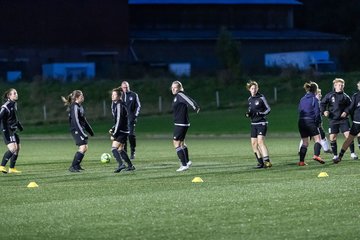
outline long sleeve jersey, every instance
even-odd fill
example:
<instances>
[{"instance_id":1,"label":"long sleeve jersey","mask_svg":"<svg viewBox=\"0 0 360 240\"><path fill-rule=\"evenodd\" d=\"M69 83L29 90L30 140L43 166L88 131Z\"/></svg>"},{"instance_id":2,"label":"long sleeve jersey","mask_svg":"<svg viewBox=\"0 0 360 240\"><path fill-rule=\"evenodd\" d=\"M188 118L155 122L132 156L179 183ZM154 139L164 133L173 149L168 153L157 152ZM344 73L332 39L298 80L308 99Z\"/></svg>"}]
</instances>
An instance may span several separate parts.
<instances>
[{"instance_id":1,"label":"long sleeve jersey","mask_svg":"<svg viewBox=\"0 0 360 240\"><path fill-rule=\"evenodd\" d=\"M140 112L141 106L141 104L137 93L130 91L127 92L126 91L122 98L123 104L124 102L127 108L128 119L131 121L136 119L138 116Z\"/></svg>"},{"instance_id":2,"label":"long sleeve jersey","mask_svg":"<svg viewBox=\"0 0 360 240\"><path fill-rule=\"evenodd\" d=\"M87 135L85 131L89 133L93 137L94 133L92 129L85 116L84 109L81 105L75 102L70 105L69 117L70 129L72 131L74 131L80 133L83 137L87 137Z\"/></svg>"},{"instance_id":3,"label":"long sleeve jersey","mask_svg":"<svg viewBox=\"0 0 360 240\"><path fill-rule=\"evenodd\" d=\"M199 105L192 99L183 92L179 91L175 96L173 100L172 107L173 111L174 125L179 126L190 126L189 118L188 113L188 106L189 106L195 111L199 110Z\"/></svg>"},{"instance_id":4,"label":"long sleeve jersey","mask_svg":"<svg viewBox=\"0 0 360 240\"><path fill-rule=\"evenodd\" d=\"M267 122L266 117L269 113L270 113L271 109L264 96L264 95L258 93L254 96L250 96L248 99L248 114L251 119L251 124L263 123Z\"/></svg>"},{"instance_id":5,"label":"long sleeve jersey","mask_svg":"<svg viewBox=\"0 0 360 240\"><path fill-rule=\"evenodd\" d=\"M341 115L344 111L345 112L349 115L349 107L351 103L351 99L350 98L346 93L342 92L337 92L333 91L331 92L330 92L322 99L321 104L321 112L323 115L325 111L329 111L329 116L327 117L331 120L339 121L340 120L346 119L349 117L342 118Z\"/></svg>"},{"instance_id":6,"label":"long sleeve jersey","mask_svg":"<svg viewBox=\"0 0 360 240\"><path fill-rule=\"evenodd\" d=\"M299 115L299 119L310 120L314 121L317 125L321 123L321 116L320 112L319 101L316 97L314 93L306 93L301 99L298 108Z\"/></svg>"},{"instance_id":7,"label":"long sleeve jersey","mask_svg":"<svg viewBox=\"0 0 360 240\"><path fill-rule=\"evenodd\" d=\"M10 130L14 131L18 128L20 124L17 118L16 111L17 113L17 106L16 102L12 101L9 99L1 106L0 115L0 117L2 125L3 130Z\"/></svg>"},{"instance_id":8,"label":"long sleeve jersey","mask_svg":"<svg viewBox=\"0 0 360 240\"><path fill-rule=\"evenodd\" d=\"M114 125L112 128L112 135L115 139L121 132L124 133L129 133L128 126L128 114L127 109L125 105L122 101L115 101L117 102L112 102L111 109L112 107L112 113L114 121Z\"/></svg>"},{"instance_id":9,"label":"long sleeve jersey","mask_svg":"<svg viewBox=\"0 0 360 240\"><path fill-rule=\"evenodd\" d=\"M360 124L360 91L359 91L352 96L352 100L351 104L349 108L350 114L354 123Z\"/></svg>"}]
</instances>

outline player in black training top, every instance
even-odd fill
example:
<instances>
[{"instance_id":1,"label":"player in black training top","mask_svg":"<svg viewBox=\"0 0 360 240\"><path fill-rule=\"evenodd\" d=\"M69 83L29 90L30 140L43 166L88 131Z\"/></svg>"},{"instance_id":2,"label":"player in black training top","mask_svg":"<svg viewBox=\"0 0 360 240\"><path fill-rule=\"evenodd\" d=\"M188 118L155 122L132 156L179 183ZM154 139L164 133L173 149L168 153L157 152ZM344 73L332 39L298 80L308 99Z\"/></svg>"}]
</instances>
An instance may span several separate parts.
<instances>
[{"instance_id":1,"label":"player in black training top","mask_svg":"<svg viewBox=\"0 0 360 240\"><path fill-rule=\"evenodd\" d=\"M88 136L85 131L94 137L94 133L90 125L85 117L85 113L82 104L84 101L84 96L81 90L75 90L70 94L66 97L68 98L62 97L63 103L64 101L65 106L68 106L68 113L70 128L71 133L74 139L77 146L79 147L73 159L72 164L69 169L70 172L80 172L80 170L85 170L81 167L81 163L84 157L85 153L88 149Z\"/></svg>"},{"instance_id":2,"label":"player in black training top","mask_svg":"<svg viewBox=\"0 0 360 240\"><path fill-rule=\"evenodd\" d=\"M3 97L6 102L1 106L0 115L0 119L2 127L3 135L5 144L7 145L8 151L6 151L1 162L0 171L4 173L22 173L15 168L16 161L20 150L20 140L18 135L16 132L17 130L21 131L24 129L17 118L17 105L16 101L18 100L18 94L15 88L11 88L5 92ZM5 167L5 166L10 159L10 166L8 172Z\"/></svg>"},{"instance_id":3,"label":"player in black training top","mask_svg":"<svg viewBox=\"0 0 360 240\"><path fill-rule=\"evenodd\" d=\"M271 109L264 96L258 92L259 89L257 81L251 81L245 86L251 95L248 99L248 110L245 116L251 118L251 143L256 159L258 162L257 168L268 168L272 166L269 156L268 149L265 143L265 138L267 131L267 127L268 123L266 117L270 113Z\"/></svg>"},{"instance_id":4,"label":"player in black training top","mask_svg":"<svg viewBox=\"0 0 360 240\"><path fill-rule=\"evenodd\" d=\"M141 105L139 99L138 94L130 90L130 87L128 82L127 81L123 81L121 85L121 89L123 90L122 100L125 104L127 108L128 115L128 119L129 133L128 137L130 145L130 159L135 159L136 138L135 131L135 127L137 122L137 118L140 112ZM127 150L127 142L125 142L125 146L124 148L126 152Z\"/></svg>"},{"instance_id":5,"label":"player in black training top","mask_svg":"<svg viewBox=\"0 0 360 240\"><path fill-rule=\"evenodd\" d=\"M351 102L350 97L343 91L345 82L342 78L336 78L333 83L334 90L330 92L322 99L321 104L321 111L323 115L329 119L329 131L330 135L329 138L332 151L334 155L333 160L337 160L337 134L341 131L347 139L349 135L350 128L349 117L349 109ZM350 146L351 156L352 159L358 159L358 158L354 151L354 146L353 142Z\"/></svg>"},{"instance_id":6,"label":"player in black training top","mask_svg":"<svg viewBox=\"0 0 360 240\"><path fill-rule=\"evenodd\" d=\"M180 168L175 171L179 172L187 170L192 164L190 160L187 146L185 143L185 137L188 129L190 125L188 113L188 108L189 106L198 113L200 110L200 108L196 102L184 93L184 89L181 82L177 81L174 81L171 86L171 90L174 97L172 105L174 121L173 144L175 148L181 164Z\"/></svg>"},{"instance_id":7,"label":"player in black training top","mask_svg":"<svg viewBox=\"0 0 360 240\"><path fill-rule=\"evenodd\" d=\"M112 145L112 151L114 158L118 161L118 166L114 172L118 174L121 170L125 169L125 171L131 171L135 170L135 168L128 156L127 152L124 149L125 144L129 133L128 122L128 115L126 105L122 102L123 92L121 88L116 88L112 90L112 105L111 105L114 122L113 127L108 131L111 135ZM125 164L121 161L124 160L128 165L126 168Z\"/></svg>"},{"instance_id":8,"label":"player in black training top","mask_svg":"<svg viewBox=\"0 0 360 240\"><path fill-rule=\"evenodd\" d=\"M340 152L338 158L337 158L333 160L335 164L339 163L342 159L344 154L348 147L352 145L354 139L360 132L360 80L357 84L358 90L352 97L352 102L349 108L350 115L352 116L353 123L350 130L349 136L348 136L343 144Z\"/></svg>"}]
</instances>

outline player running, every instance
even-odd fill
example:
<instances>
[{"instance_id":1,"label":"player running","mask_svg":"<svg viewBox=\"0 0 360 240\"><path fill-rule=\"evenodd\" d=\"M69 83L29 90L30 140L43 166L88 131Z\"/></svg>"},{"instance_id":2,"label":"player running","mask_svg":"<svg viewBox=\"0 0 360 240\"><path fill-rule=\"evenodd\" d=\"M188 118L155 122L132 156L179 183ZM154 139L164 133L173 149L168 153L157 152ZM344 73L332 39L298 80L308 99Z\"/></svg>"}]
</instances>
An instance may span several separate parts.
<instances>
[{"instance_id":1,"label":"player running","mask_svg":"<svg viewBox=\"0 0 360 240\"><path fill-rule=\"evenodd\" d=\"M0 171L4 173L22 173L15 168L17 158L19 154L20 148L20 140L18 134L15 132L18 130L22 132L23 128L17 117L17 106L18 94L15 88L11 88L5 92L3 97L6 102L1 106L0 114L0 118L4 139L5 145L6 143L8 149L5 153L2 160L0 167ZM9 171L6 170L5 166L10 159L10 164Z\"/></svg>"},{"instance_id":2,"label":"player running","mask_svg":"<svg viewBox=\"0 0 360 240\"><path fill-rule=\"evenodd\" d=\"M357 84L357 86L359 91L355 93L352 97L352 101L350 106L349 108L349 112L352 117L353 123L351 127L350 132L348 136L343 144L340 152L338 158L332 159L335 164L339 163L342 159L344 154L349 146L354 143L353 142L354 138L360 133L360 80Z\"/></svg>"},{"instance_id":3,"label":"player running","mask_svg":"<svg viewBox=\"0 0 360 240\"><path fill-rule=\"evenodd\" d=\"M326 163L320 158L321 143L321 139L319 130L319 126L321 122L321 118L319 105L319 101L316 97L318 86L315 82L309 82L304 84L304 88L306 93L301 99L298 107L299 117L298 126L300 134L302 141L302 145L299 152L300 161L298 163L299 166L305 166L306 164L304 160L306 155L309 142L309 138L313 138L315 142L314 147L314 153L313 160L314 160L322 164Z\"/></svg>"},{"instance_id":4,"label":"player running","mask_svg":"<svg viewBox=\"0 0 360 240\"><path fill-rule=\"evenodd\" d=\"M333 154L333 159L336 160L338 156L337 145L337 134L341 131L347 139L349 135L350 128L349 117L349 109L351 102L350 98L344 91L345 80L336 77L333 81L334 90L330 92L322 99L321 104L321 111L323 115L329 119L329 123L330 143ZM351 158L354 159L358 159L358 157L354 151L354 143L350 144Z\"/></svg>"},{"instance_id":5,"label":"player running","mask_svg":"<svg viewBox=\"0 0 360 240\"><path fill-rule=\"evenodd\" d=\"M257 81L251 81L245 86L251 95L248 99L248 110L245 116L251 118L251 143L256 159L258 163L256 168L268 168L273 167L269 157L268 149L265 143L265 137L267 132L267 128L268 122L265 116L270 113L271 109L269 105L266 100L265 96L258 92L259 89Z\"/></svg>"}]
</instances>

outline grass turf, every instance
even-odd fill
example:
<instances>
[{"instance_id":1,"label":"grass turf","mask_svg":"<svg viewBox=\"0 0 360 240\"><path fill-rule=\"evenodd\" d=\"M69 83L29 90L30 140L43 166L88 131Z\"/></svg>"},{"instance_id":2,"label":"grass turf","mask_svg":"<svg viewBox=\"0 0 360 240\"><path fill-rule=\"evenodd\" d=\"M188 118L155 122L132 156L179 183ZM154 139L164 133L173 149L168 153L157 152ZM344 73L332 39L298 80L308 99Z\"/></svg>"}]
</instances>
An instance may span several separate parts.
<instances>
[{"instance_id":1,"label":"grass turf","mask_svg":"<svg viewBox=\"0 0 360 240\"><path fill-rule=\"evenodd\" d=\"M230 138L208 138L189 137L187 141L193 165L189 171L179 173L174 171L179 167L170 139L157 139L139 138L138 143L137 158L134 163L137 169L134 173L113 174L116 165L114 159L108 164L100 164L100 155L104 152L110 152L110 141L98 138L90 139L88 152L84 161L85 172L77 174L66 171L76 150L70 137L63 139L44 140L25 137L22 142L22 150L17 167L24 172L18 175L4 174L0 175L1 189L1 213L0 238L19 239L358 239L360 235L358 224L360 216L359 194L360 174L359 161L349 160L348 153L340 165L333 165L328 161L324 166L309 160L309 165L305 167L296 167L298 138L288 138L268 137L267 141L274 165L272 169L252 169L255 164L248 137ZM330 177L320 179L316 175L325 170ZM26 188L27 184L34 180L40 188ZM204 183L191 183L193 177L202 177ZM330 155L324 155L326 160L330 159ZM311 156L309 149L308 160Z\"/></svg>"}]
</instances>

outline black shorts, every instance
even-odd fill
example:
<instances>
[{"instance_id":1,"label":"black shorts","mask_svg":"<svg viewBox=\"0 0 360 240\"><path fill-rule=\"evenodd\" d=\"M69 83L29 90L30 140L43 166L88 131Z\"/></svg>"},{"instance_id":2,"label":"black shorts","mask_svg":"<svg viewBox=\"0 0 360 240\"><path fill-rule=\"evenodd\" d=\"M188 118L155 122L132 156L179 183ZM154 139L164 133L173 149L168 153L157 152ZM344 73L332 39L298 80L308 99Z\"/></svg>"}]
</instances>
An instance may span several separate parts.
<instances>
[{"instance_id":1,"label":"black shorts","mask_svg":"<svg viewBox=\"0 0 360 240\"><path fill-rule=\"evenodd\" d=\"M251 138L257 138L258 136L259 135L266 136L267 130L267 123L262 123L258 124L252 124L251 127Z\"/></svg>"},{"instance_id":2,"label":"black shorts","mask_svg":"<svg viewBox=\"0 0 360 240\"><path fill-rule=\"evenodd\" d=\"M174 129L173 136L173 140L180 141L184 141L185 139L186 134L189 127L187 126L175 126Z\"/></svg>"},{"instance_id":3,"label":"black shorts","mask_svg":"<svg viewBox=\"0 0 360 240\"><path fill-rule=\"evenodd\" d=\"M130 134L121 132L119 134L114 141L116 141L122 144L125 144L128 136Z\"/></svg>"},{"instance_id":4,"label":"black shorts","mask_svg":"<svg viewBox=\"0 0 360 240\"><path fill-rule=\"evenodd\" d=\"M3 137L5 145L7 145L11 143L15 143L19 144L20 142L19 135L12 131L3 130Z\"/></svg>"},{"instance_id":5,"label":"black shorts","mask_svg":"<svg viewBox=\"0 0 360 240\"><path fill-rule=\"evenodd\" d=\"M85 137L77 131L72 131L71 133L74 139L77 146L86 145L88 144L88 137Z\"/></svg>"},{"instance_id":6,"label":"black shorts","mask_svg":"<svg viewBox=\"0 0 360 240\"><path fill-rule=\"evenodd\" d=\"M300 119L298 122L298 127L301 138L303 138L312 137L320 134L320 132L318 126L314 121L310 120L308 120Z\"/></svg>"},{"instance_id":7,"label":"black shorts","mask_svg":"<svg viewBox=\"0 0 360 240\"><path fill-rule=\"evenodd\" d=\"M348 120L346 119L347 120L337 121L330 121L329 126L329 134L337 134L341 131L343 133L349 131L350 131L350 125Z\"/></svg>"},{"instance_id":8,"label":"black shorts","mask_svg":"<svg viewBox=\"0 0 360 240\"><path fill-rule=\"evenodd\" d=\"M360 132L360 123L357 123L353 122L353 123L350 130L350 134L354 136L357 136Z\"/></svg>"}]
</instances>

